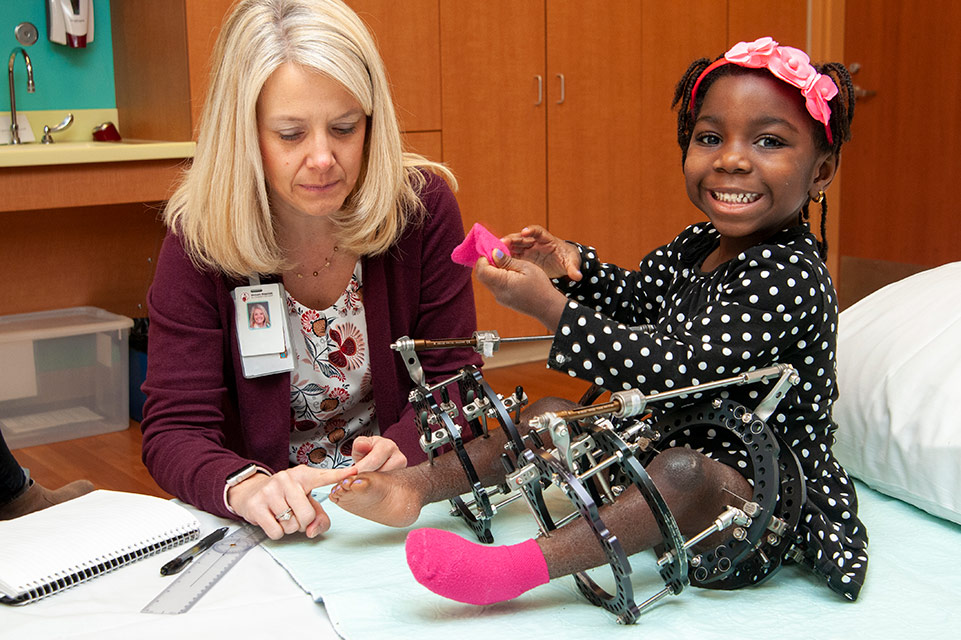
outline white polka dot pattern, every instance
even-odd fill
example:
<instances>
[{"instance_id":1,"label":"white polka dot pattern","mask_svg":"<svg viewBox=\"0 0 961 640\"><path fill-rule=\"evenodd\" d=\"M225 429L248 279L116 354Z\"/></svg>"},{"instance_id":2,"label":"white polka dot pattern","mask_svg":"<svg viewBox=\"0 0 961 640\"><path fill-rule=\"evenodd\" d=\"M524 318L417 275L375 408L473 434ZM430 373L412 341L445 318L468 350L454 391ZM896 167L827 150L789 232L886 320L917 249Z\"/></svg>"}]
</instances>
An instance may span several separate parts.
<instances>
[{"instance_id":1,"label":"white polka dot pattern","mask_svg":"<svg viewBox=\"0 0 961 640\"><path fill-rule=\"evenodd\" d=\"M829 586L851 600L856 599L867 567L867 534L857 516L857 499L853 485L831 453L835 425L830 412L836 398L835 361L838 310L835 289L817 251L815 238L804 225L786 230L706 274L698 267L717 245L718 233L708 222L686 228L673 242L648 254L635 272L598 261L594 249L580 246L582 281L555 280L555 285L569 297L549 357L548 366L613 390L637 388L648 394L711 381L782 362L794 365L802 378L768 421L796 453L806 477L808 497L798 534L806 563L827 580ZM767 390L758 385L729 387L721 394L753 407ZM654 325L651 333L632 331L629 326ZM664 402L665 410L676 404Z\"/></svg>"}]
</instances>

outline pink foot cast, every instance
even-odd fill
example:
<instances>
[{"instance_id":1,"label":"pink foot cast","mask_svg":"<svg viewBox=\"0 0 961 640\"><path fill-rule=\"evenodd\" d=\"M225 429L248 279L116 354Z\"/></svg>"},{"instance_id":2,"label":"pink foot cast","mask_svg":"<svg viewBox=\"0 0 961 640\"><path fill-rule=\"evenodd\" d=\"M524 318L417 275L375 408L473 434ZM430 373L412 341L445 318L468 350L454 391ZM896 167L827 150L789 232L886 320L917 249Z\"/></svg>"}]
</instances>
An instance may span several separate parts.
<instances>
[{"instance_id":1,"label":"pink foot cast","mask_svg":"<svg viewBox=\"0 0 961 640\"><path fill-rule=\"evenodd\" d=\"M516 545L490 546L474 543L447 531L424 528L411 531L406 539L406 552L408 564L416 580L434 593L466 604L487 605L512 599L535 587L547 583L550 578L545 559L536 541L532 539Z\"/></svg>"}]
</instances>

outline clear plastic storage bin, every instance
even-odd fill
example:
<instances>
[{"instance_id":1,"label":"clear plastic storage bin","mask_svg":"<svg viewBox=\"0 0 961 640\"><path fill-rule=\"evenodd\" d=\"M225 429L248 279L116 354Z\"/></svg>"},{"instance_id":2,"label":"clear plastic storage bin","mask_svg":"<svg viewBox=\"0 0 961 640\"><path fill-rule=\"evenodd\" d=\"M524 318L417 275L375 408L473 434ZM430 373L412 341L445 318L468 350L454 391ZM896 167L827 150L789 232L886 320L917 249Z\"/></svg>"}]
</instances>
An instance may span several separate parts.
<instances>
[{"instance_id":1,"label":"clear plastic storage bin","mask_svg":"<svg viewBox=\"0 0 961 640\"><path fill-rule=\"evenodd\" d=\"M128 388L128 342L132 319L93 307L77 307L65 309L0 317L0 428L9 448L13 449L126 429L129 425Z\"/></svg>"}]
</instances>

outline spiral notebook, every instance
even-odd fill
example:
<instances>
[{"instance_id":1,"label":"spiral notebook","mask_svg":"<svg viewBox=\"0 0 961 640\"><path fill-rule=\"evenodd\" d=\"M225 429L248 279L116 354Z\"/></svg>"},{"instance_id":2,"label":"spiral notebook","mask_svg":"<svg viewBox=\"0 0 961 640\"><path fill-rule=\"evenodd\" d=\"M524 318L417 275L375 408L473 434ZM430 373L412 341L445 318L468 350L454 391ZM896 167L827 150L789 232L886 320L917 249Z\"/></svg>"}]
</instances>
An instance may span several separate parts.
<instances>
[{"instance_id":1,"label":"spiral notebook","mask_svg":"<svg viewBox=\"0 0 961 640\"><path fill-rule=\"evenodd\" d=\"M16 519L0 522L0 602L8 604L24 604L35 601L138 560L199 537L200 524L190 512L176 503L153 496L102 490L98 490L80 497Z\"/></svg>"}]
</instances>

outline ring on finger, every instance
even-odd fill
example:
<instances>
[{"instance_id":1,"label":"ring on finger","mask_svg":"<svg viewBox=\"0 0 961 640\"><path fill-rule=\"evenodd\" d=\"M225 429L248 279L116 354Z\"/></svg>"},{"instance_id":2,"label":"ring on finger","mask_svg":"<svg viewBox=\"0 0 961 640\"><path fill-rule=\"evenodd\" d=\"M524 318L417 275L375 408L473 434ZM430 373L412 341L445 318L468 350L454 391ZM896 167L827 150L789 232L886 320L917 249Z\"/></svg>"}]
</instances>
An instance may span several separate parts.
<instances>
[{"instance_id":1,"label":"ring on finger","mask_svg":"<svg viewBox=\"0 0 961 640\"><path fill-rule=\"evenodd\" d=\"M291 519L293 511L293 509L289 507L281 514L275 516L277 521L281 522L285 522Z\"/></svg>"}]
</instances>

